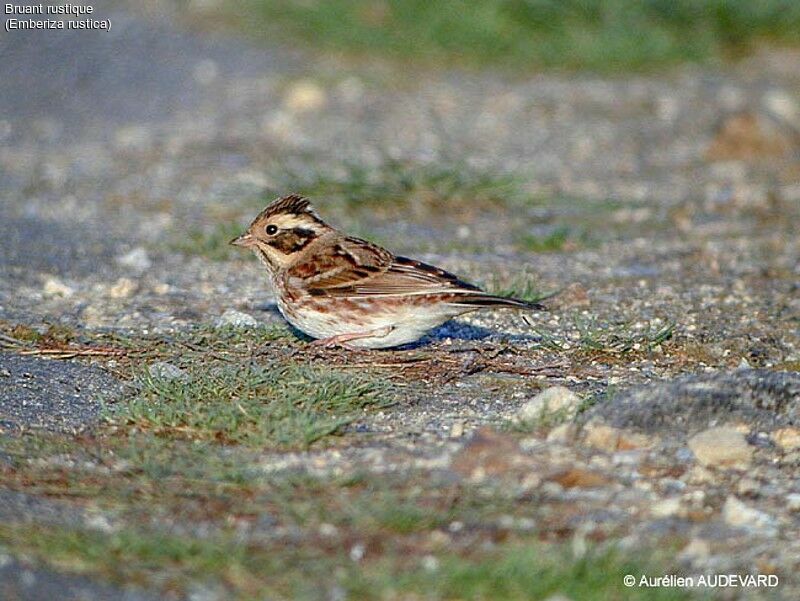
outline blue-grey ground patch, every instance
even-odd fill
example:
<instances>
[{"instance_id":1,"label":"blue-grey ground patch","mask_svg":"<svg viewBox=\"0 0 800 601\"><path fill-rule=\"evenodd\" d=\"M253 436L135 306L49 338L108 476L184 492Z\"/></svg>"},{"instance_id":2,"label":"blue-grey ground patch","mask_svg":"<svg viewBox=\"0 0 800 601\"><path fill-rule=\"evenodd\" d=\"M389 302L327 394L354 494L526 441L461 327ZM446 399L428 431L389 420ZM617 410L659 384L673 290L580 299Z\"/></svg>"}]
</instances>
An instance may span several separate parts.
<instances>
[{"instance_id":1,"label":"blue-grey ground patch","mask_svg":"<svg viewBox=\"0 0 800 601\"><path fill-rule=\"evenodd\" d=\"M665 381L659 381L622 391L599 403L583 414L584 421L599 417L616 427L638 429L653 433L674 430L676 434L684 434L727 422L744 421L755 429L767 431L780 427L800 424L800 373L766 370L740 369L735 371L684 377Z\"/></svg>"},{"instance_id":2,"label":"blue-grey ground patch","mask_svg":"<svg viewBox=\"0 0 800 601\"><path fill-rule=\"evenodd\" d=\"M67 361L56 361L33 356L22 356L11 353L0 353L0 427L7 431L17 431L25 429L39 428L57 432L76 433L91 427L98 421L103 400L121 391L121 383L100 368Z\"/></svg>"}]
</instances>

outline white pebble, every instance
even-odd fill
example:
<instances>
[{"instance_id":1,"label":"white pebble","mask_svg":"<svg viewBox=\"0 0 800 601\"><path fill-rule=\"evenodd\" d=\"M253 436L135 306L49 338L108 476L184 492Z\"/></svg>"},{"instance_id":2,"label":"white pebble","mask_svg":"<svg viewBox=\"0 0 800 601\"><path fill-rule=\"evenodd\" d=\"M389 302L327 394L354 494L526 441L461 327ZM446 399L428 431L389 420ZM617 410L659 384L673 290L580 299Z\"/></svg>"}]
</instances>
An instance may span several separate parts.
<instances>
[{"instance_id":1,"label":"white pebble","mask_svg":"<svg viewBox=\"0 0 800 601\"><path fill-rule=\"evenodd\" d=\"M233 309L227 309L219 318L215 324L219 327L230 326L236 328L246 328L258 326L258 323L256 319L250 315Z\"/></svg>"}]
</instances>

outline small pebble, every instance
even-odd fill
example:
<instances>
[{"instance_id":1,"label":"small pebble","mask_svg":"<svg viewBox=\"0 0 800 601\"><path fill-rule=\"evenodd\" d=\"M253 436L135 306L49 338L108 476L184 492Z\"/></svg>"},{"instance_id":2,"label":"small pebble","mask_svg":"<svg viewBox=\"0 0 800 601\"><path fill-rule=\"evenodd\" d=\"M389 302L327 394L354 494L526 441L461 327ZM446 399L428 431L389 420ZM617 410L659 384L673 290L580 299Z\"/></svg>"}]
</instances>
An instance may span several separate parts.
<instances>
[{"instance_id":1,"label":"small pebble","mask_svg":"<svg viewBox=\"0 0 800 601\"><path fill-rule=\"evenodd\" d=\"M113 286L109 290L109 296L115 299L119 299L131 297L137 290L138 286L132 279L123 277L117 280Z\"/></svg>"},{"instance_id":2,"label":"small pebble","mask_svg":"<svg viewBox=\"0 0 800 601\"><path fill-rule=\"evenodd\" d=\"M171 363L161 361L151 364L148 368L148 372L152 378L167 380L172 380L182 378L186 376L186 372Z\"/></svg>"},{"instance_id":3,"label":"small pebble","mask_svg":"<svg viewBox=\"0 0 800 601\"><path fill-rule=\"evenodd\" d=\"M366 546L362 543L355 543L351 548L349 554L351 560L355 562L359 562L364 557L366 550Z\"/></svg>"},{"instance_id":4,"label":"small pebble","mask_svg":"<svg viewBox=\"0 0 800 601\"><path fill-rule=\"evenodd\" d=\"M58 277L50 277L45 280L43 287L43 292L46 297L68 297L74 294L74 289L65 284Z\"/></svg>"},{"instance_id":5,"label":"small pebble","mask_svg":"<svg viewBox=\"0 0 800 601\"><path fill-rule=\"evenodd\" d=\"M709 543L702 539L692 539L681 551L678 556L678 560L689 561L695 561L702 560L708 557L711 551Z\"/></svg>"},{"instance_id":6,"label":"small pebble","mask_svg":"<svg viewBox=\"0 0 800 601\"><path fill-rule=\"evenodd\" d=\"M457 421L453 423L450 432L450 438L461 438L464 434L464 423L461 421Z\"/></svg>"},{"instance_id":7,"label":"small pebble","mask_svg":"<svg viewBox=\"0 0 800 601\"><path fill-rule=\"evenodd\" d=\"M790 451L800 449L800 429L793 427L787 427L776 430L773 434L772 437L776 444L784 451Z\"/></svg>"},{"instance_id":8,"label":"small pebble","mask_svg":"<svg viewBox=\"0 0 800 601\"><path fill-rule=\"evenodd\" d=\"M565 387L559 386L553 386L539 393L520 408L517 415L518 420L525 423L535 423L550 419L568 419L574 416L582 400L577 395Z\"/></svg>"},{"instance_id":9,"label":"small pebble","mask_svg":"<svg viewBox=\"0 0 800 601\"><path fill-rule=\"evenodd\" d=\"M121 255L116 258L116 262L123 267L127 267L137 272L143 272L149 269L153 265L146 250L141 247L137 247L125 254Z\"/></svg>"},{"instance_id":10,"label":"small pebble","mask_svg":"<svg viewBox=\"0 0 800 601\"><path fill-rule=\"evenodd\" d=\"M258 324L257 320L250 315L233 309L227 309L219 318L215 324L220 327L230 326L236 328L249 328L257 326Z\"/></svg>"},{"instance_id":11,"label":"small pebble","mask_svg":"<svg viewBox=\"0 0 800 601\"><path fill-rule=\"evenodd\" d=\"M589 423L584 428L584 444L589 447L600 450L611 452L616 451L618 447L620 438L620 430L604 424L598 423Z\"/></svg>"},{"instance_id":12,"label":"small pebble","mask_svg":"<svg viewBox=\"0 0 800 601\"><path fill-rule=\"evenodd\" d=\"M298 113L317 111L325 106L327 102L327 96L323 88L313 81L307 80L302 80L296 82L289 87L283 99L284 106L291 112Z\"/></svg>"},{"instance_id":13,"label":"small pebble","mask_svg":"<svg viewBox=\"0 0 800 601\"><path fill-rule=\"evenodd\" d=\"M743 434L733 428L727 427L716 427L704 431L697 434L690 439L688 445L701 465L712 467L722 467L743 466L750 463L752 456L753 449L747 442Z\"/></svg>"},{"instance_id":14,"label":"small pebble","mask_svg":"<svg viewBox=\"0 0 800 601\"><path fill-rule=\"evenodd\" d=\"M765 536L773 536L777 534L777 522L774 517L764 512L747 505L734 496L729 496L724 505L722 511L723 518L728 525L735 527L740 527Z\"/></svg>"},{"instance_id":15,"label":"small pebble","mask_svg":"<svg viewBox=\"0 0 800 601\"><path fill-rule=\"evenodd\" d=\"M671 517L678 514L681 509L681 499L678 497L671 497L655 503L650 507L650 511L653 516L659 518Z\"/></svg>"}]
</instances>

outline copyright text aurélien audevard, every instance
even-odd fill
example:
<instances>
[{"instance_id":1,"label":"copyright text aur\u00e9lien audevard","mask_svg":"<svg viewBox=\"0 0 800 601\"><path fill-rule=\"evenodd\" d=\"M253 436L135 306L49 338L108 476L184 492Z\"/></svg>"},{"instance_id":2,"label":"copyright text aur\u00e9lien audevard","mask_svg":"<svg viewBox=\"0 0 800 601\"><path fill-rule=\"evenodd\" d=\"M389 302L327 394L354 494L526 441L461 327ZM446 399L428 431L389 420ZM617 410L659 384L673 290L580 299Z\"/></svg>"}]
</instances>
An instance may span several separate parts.
<instances>
[{"instance_id":1,"label":"copyright text aur\u00e9lien audevard","mask_svg":"<svg viewBox=\"0 0 800 601\"><path fill-rule=\"evenodd\" d=\"M21 5L6 3L4 7L4 15L13 15L5 19L4 27L6 31L19 30L43 30L47 29L70 30L96 30L111 31L111 19L101 19L93 18L94 7L90 5L69 4L49 5L39 4Z\"/></svg>"}]
</instances>

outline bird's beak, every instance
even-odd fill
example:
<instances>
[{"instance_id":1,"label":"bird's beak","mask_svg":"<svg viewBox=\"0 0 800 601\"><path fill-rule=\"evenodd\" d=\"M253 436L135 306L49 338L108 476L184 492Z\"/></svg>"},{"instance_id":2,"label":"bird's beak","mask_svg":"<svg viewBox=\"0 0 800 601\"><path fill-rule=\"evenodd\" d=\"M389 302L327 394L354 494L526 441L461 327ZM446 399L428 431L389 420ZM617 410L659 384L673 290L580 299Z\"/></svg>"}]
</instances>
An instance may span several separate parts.
<instances>
[{"instance_id":1,"label":"bird's beak","mask_svg":"<svg viewBox=\"0 0 800 601\"><path fill-rule=\"evenodd\" d=\"M232 239L229 244L236 246L247 248L252 246L255 242L253 238L250 233L245 233L234 239Z\"/></svg>"}]
</instances>

